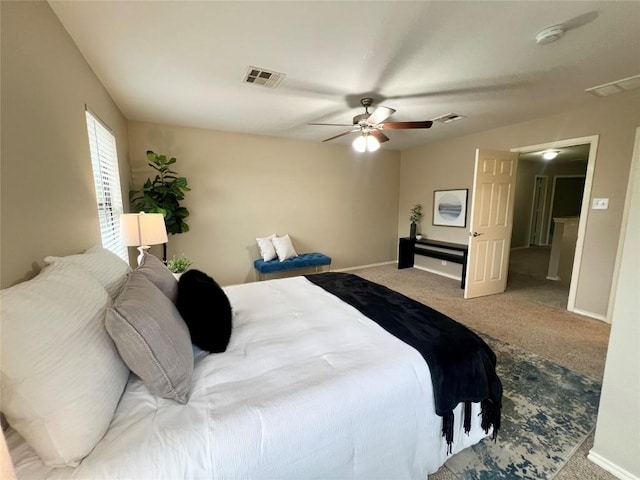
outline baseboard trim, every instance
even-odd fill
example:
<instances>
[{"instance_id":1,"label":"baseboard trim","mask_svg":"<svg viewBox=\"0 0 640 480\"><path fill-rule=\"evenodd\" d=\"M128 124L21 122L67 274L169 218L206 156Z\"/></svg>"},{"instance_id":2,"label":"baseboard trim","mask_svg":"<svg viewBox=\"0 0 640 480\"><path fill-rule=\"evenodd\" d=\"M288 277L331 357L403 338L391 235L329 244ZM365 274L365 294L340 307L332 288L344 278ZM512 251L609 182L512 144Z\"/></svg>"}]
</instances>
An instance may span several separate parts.
<instances>
[{"instance_id":1,"label":"baseboard trim","mask_svg":"<svg viewBox=\"0 0 640 480\"><path fill-rule=\"evenodd\" d=\"M397 264L397 261L389 261L377 263L358 266L354 266L346 268L330 270L336 272L343 272L362 269L366 268L386 265L393 264ZM461 281L461 277L445 273L435 270L419 266L414 265L413 268L414 268L445 277L456 280Z\"/></svg>"},{"instance_id":2,"label":"baseboard trim","mask_svg":"<svg viewBox=\"0 0 640 480\"><path fill-rule=\"evenodd\" d=\"M386 265L393 264L397 264L397 261L389 261L385 262L382 262L378 263L355 266L338 269L333 269L330 271L337 272L344 272L353 270L357 270L366 268Z\"/></svg>"},{"instance_id":3,"label":"baseboard trim","mask_svg":"<svg viewBox=\"0 0 640 480\"><path fill-rule=\"evenodd\" d=\"M450 274L436 270L427 268L425 267L414 265L413 268L414 268L438 275L448 278L456 280L461 281L461 277Z\"/></svg>"},{"instance_id":4,"label":"baseboard trim","mask_svg":"<svg viewBox=\"0 0 640 480\"><path fill-rule=\"evenodd\" d=\"M606 316L599 314L574 308L574 309L570 310L568 310L572 312L580 315L585 316L599 320L609 323L606 318Z\"/></svg>"},{"instance_id":5,"label":"baseboard trim","mask_svg":"<svg viewBox=\"0 0 640 480\"><path fill-rule=\"evenodd\" d=\"M636 476L624 469L612 463L608 460L600 455L590 450L587 456L588 460L592 462L610 473L619 479L624 480L640 480L640 478Z\"/></svg>"}]
</instances>

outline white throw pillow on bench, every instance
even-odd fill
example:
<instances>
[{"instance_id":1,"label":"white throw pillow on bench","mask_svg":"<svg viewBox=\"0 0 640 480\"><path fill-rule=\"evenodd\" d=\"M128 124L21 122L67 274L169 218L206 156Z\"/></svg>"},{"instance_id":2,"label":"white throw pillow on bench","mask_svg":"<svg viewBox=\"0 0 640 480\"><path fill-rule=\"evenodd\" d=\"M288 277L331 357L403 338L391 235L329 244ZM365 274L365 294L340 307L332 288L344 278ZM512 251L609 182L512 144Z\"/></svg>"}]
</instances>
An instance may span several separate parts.
<instances>
[{"instance_id":1,"label":"white throw pillow on bench","mask_svg":"<svg viewBox=\"0 0 640 480\"><path fill-rule=\"evenodd\" d=\"M275 233L271 235L266 237L260 237L256 238L262 259L265 261L273 260L277 256L272 239L277 238Z\"/></svg>"},{"instance_id":2,"label":"white throw pillow on bench","mask_svg":"<svg viewBox=\"0 0 640 480\"><path fill-rule=\"evenodd\" d=\"M279 237L273 237L272 242L276 253L280 262L282 262L290 258L297 257L298 255L296 251L288 234L283 235L285 236Z\"/></svg>"}]
</instances>

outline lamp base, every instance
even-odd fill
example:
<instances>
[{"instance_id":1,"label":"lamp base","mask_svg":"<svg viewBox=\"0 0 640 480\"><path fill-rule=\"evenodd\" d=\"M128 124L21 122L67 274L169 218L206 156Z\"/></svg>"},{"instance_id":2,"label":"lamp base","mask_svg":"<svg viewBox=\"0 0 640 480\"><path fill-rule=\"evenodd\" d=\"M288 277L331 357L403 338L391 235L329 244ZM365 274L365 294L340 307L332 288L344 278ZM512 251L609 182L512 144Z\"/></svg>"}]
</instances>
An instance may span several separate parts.
<instances>
[{"instance_id":1,"label":"lamp base","mask_svg":"<svg viewBox=\"0 0 640 480\"><path fill-rule=\"evenodd\" d=\"M150 248L150 246L148 246L144 245L146 246L141 246L137 247L137 248L140 253L137 259L138 266L140 266L142 264L144 257L146 253L146 250Z\"/></svg>"}]
</instances>

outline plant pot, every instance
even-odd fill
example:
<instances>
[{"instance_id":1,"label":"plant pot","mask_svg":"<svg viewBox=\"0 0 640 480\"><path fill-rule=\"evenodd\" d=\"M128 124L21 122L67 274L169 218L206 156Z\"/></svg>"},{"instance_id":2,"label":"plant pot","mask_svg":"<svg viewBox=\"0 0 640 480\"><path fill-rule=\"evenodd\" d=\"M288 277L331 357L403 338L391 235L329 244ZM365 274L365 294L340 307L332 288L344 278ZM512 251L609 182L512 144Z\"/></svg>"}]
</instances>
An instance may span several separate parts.
<instances>
[{"instance_id":1,"label":"plant pot","mask_svg":"<svg viewBox=\"0 0 640 480\"><path fill-rule=\"evenodd\" d=\"M417 224L415 223L411 223L410 228L410 238L415 239L416 237Z\"/></svg>"}]
</instances>

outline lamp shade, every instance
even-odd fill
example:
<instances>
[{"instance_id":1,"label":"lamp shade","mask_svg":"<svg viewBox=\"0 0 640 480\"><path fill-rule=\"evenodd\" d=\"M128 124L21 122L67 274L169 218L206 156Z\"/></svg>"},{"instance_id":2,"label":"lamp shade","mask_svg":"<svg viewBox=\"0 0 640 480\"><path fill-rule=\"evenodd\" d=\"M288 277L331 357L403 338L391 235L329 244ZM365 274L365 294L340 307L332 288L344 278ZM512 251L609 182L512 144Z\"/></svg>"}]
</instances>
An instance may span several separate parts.
<instances>
[{"instance_id":1,"label":"lamp shade","mask_svg":"<svg viewBox=\"0 0 640 480\"><path fill-rule=\"evenodd\" d=\"M120 231L122 243L126 246L146 246L166 243L168 238L163 215L159 213L147 213L142 212L134 214L122 214L120 217Z\"/></svg>"}]
</instances>

